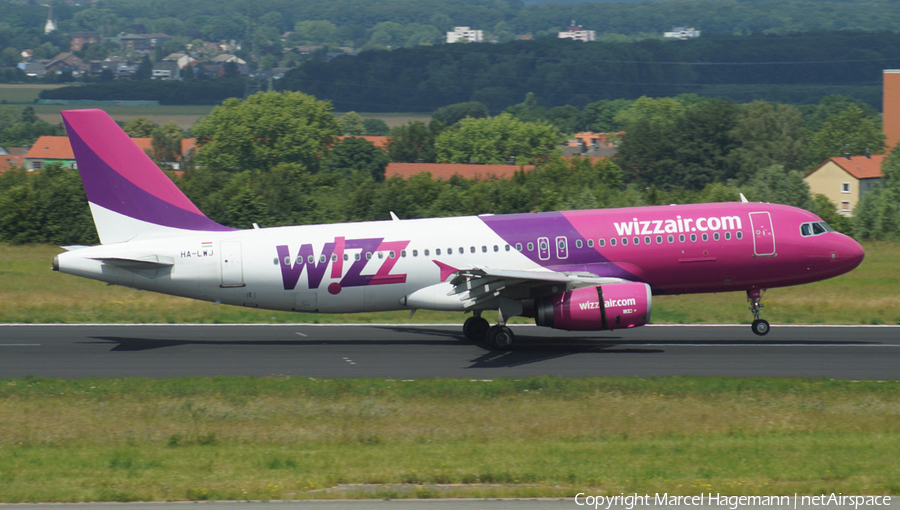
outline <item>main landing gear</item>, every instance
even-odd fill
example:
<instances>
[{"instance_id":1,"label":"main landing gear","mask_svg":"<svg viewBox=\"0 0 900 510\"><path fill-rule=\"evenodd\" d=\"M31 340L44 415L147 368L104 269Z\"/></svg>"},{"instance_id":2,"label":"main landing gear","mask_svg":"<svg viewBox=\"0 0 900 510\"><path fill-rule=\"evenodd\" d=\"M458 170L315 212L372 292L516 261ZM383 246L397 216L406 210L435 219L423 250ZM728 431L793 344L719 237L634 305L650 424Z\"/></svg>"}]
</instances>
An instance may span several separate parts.
<instances>
[{"instance_id":1,"label":"main landing gear","mask_svg":"<svg viewBox=\"0 0 900 510\"><path fill-rule=\"evenodd\" d=\"M760 310L764 305L761 304L762 297L765 292L765 289L752 289L747 291L747 298L751 305L748 309L753 313L755 319L752 323L751 327L754 334L761 336L765 335L769 332L770 328L769 322L760 318Z\"/></svg>"},{"instance_id":2,"label":"main landing gear","mask_svg":"<svg viewBox=\"0 0 900 510\"><path fill-rule=\"evenodd\" d=\"M487 320L481 317L481 311L475 311L473 317L468 318L464 323L463 328L463 332L467 339L479 345L485 345L489 348L495 350L506 350L510 348L515 341L515 337L511 329L505 325L505 321L495 326L491 326Z\"/></svg>"}]
</instances>

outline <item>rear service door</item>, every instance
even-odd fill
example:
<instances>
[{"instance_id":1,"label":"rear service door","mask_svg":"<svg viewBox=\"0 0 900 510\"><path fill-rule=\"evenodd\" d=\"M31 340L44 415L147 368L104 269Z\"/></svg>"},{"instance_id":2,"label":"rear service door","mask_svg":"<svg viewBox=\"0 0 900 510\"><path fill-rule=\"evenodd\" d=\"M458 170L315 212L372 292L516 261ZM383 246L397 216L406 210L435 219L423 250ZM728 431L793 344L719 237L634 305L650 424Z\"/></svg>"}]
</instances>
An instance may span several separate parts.
<instances>
[{"instance_id":1,"label":"rear service door","mask_svg":"<svg viewBox=\"0 0 900 510\"><path fill-rule=\"evenodd\" d=\"M221 247L222 287L240 287L244 286L243 277L241 243L232 241L221 242Z\"/></svg>"},{"instance_id":2,"label":"rear service door","mask_svg":"<svg viewBox=\"0 0 900 510\"><path fill-rule=\"evenodd\" d=\"M753 230L754 252L754 257L772 257L776 255L775 240L770 213L766 211L764 212L754 212L750 213L751 225Z\"/></svg>"}]
</instances>

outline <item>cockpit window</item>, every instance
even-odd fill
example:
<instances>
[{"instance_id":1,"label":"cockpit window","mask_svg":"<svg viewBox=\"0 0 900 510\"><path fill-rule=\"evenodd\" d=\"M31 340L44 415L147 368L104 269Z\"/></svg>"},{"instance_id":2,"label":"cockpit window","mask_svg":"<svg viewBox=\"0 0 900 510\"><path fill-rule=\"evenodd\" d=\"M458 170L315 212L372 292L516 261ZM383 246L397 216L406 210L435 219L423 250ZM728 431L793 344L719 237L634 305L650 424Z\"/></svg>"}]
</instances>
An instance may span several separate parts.
<instances>
[{"instance_id":1,"label":"cockpit window","mask_svg":"<svg viewBox=\"0 0 900 510\"><path fill-rule=\"evenodd\" d=\"M825 233L834 231L827 223L823 221L817 222L810 222L801 224L800 228L801 230L801 235L804 237L816 236L821 235Z\"/></svg>"}]
</instances>

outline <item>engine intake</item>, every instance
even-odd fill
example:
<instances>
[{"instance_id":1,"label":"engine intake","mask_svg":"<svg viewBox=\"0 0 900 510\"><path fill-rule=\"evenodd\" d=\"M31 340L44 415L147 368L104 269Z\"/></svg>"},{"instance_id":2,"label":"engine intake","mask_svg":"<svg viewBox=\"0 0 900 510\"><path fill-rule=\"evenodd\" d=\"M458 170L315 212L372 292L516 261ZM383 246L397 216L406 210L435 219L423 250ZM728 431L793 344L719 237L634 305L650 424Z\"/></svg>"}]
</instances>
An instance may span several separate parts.
<instances>
[{"instance_id":1,"label":"engine intake","mask_svg":"<svg viewBox=\"0 0 900 510\"><path fill-rule=\"evenodd\" d=\"M579 289L540 299L535 302L535 321L537 325L563 330L578 331L612 330L641 326L649 322L652 308L652 299L650 287L646 283L630 282L604 285Z\"/></svg>"}]
</instances>

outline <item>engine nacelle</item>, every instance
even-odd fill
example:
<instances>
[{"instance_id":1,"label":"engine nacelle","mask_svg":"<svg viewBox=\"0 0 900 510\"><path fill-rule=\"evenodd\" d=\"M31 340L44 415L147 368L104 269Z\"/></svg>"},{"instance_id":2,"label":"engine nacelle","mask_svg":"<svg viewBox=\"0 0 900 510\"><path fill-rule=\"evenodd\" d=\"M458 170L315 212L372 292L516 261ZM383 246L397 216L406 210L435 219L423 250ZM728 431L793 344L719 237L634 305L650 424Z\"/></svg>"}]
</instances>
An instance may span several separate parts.
<instances>
[{"instance_id":1,"label":"engine nacelle","mask_svg":"<svg viewBox=\"0 0 900 510\"><path fill-rule=\"evenodd\" d=\"M535 320L537 325L566 330L575 331L612 330L641 326L649 322L651 313L651 291L649 285L644 283L630 282L604 285L578 289L537 300L535 304Z\"/></svg>"}]
</instances>

